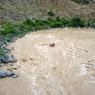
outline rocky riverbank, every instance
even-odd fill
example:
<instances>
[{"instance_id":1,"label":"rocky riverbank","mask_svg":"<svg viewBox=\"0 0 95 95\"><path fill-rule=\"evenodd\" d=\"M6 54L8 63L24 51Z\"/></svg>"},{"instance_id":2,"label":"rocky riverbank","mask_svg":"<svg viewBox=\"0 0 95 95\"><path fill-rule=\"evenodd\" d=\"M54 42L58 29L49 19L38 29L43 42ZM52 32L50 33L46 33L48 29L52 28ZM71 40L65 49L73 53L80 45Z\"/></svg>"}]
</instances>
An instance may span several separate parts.
<instances>
[{"instance_id":1,"label":"rocky riverbank","mask_svg":"<svg viewBox=\"0 0 95 95\"><path fill-rule=\"evenodd\" d=\"M6 69L3 68L7 66L5 65L10 65L12 68L13 66L17 61L17 60L11 53L11 52L13 49L14 48L9 48L7 47L8 43L7 41L6 43L4 39L3 41L3 37L0 41L0 78L11 77L15 77L16 79L17 76L14 72L14 71L9 68L8 70L8 68Z\"/></svg>"}]
</instances>

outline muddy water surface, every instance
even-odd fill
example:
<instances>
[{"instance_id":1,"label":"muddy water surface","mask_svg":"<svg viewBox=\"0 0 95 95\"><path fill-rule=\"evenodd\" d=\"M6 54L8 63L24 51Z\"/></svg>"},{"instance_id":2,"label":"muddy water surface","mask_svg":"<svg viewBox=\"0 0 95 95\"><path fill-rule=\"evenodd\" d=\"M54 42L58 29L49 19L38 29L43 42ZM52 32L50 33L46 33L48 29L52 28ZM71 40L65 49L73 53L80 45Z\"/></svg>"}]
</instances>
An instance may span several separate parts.
<instances>
[{"instance_id":1,"label":"muddy water surface","mask_svg":"<svg viewBox=\"0 0 95 95\"><path fill-rule=\"evenodd\" d=\"M19 77L15 79L11 78L4 79L0 80L0 95L95 95L95 30L93 29L68 29L64 28L66 29L55 29L45 30L28 34L24 37L17 40L13 43L8 46L14 48L14 49L11 54L14 54L18 61L17 64L17 68L18 66L17 72L19 75ZM50 47L50 43L51 45L52 43L56 43L54 47Z\"/></svg>"}]
</instances>

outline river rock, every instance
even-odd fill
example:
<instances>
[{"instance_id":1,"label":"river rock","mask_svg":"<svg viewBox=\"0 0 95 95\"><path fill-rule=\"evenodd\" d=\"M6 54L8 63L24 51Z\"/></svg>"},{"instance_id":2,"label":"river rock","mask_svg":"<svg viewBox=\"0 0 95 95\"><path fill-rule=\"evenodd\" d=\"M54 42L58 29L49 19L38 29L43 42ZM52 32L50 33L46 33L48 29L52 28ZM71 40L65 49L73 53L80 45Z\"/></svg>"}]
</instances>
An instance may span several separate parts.
<instances>
[{"instance_id":1,"label":"river rock","mask_svg":"<svg viewBox=\"0 0 95 95\"><path fill-rule=\"evenodd\" d=\"M9 71L0 70L0 78L10 77L15 78L18 76L12 71L9 72Z\"/></svg>"},{"instance_id":2,"label":"river rock","mask_svg":"<svg viewBox=\"0 0 95 95\"><path fill-rule=\"evenodd\" d=\"M17 62L17 59L15 58L11 55L11 56L4 57L1 59L1 63L13 63Z\"/></svg>"},{"instance_id":3,"label":"river rock","mask_svg":"<svg viewBox=\"0 0 95 95\"><path fill-rule=\"evenodd\" d=\"M0 78L4 78L8 76L8 73L6 71L0 70Z\"/></svg>"},{"instance_id":4,"label":"river rock","mask_svg":"<svg viewBox=\"0 0 95 95\"><path fill-rule=\"evenodd\" d=\"M13 49L6 47L8 48L4 47L5 50L9 52Z\"/></svg>"}]
</instances>

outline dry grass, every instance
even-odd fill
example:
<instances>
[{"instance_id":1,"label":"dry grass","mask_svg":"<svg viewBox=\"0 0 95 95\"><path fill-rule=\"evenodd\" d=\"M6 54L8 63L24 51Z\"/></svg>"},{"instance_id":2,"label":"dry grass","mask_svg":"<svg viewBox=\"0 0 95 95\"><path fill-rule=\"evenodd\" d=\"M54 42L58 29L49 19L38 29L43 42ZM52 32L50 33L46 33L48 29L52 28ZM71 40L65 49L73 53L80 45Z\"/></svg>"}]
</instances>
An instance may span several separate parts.
<instances>
[{"instance_id":1,"label":"dry grass","mask_svg":"<svg viewBox=\"0 0 95 95\"><path fill-rule=\"evenodd\" d=\"M51 10L52 8L52 10L55 14L55 16L63 16L68 17L69 15L69 17L77 15L79 15L85 18L94 19L95 19L95 6L94 8L95 3L90 4L86 5L81 5L74 2L70 0L55 0L57 1L53 0L55 1L51 0L53 1L49 0L45 1L44 0L39 2L38 0L29 0L31 1L27 0L14 0L6 2L6 0L4 0L2 3L2 0L0 2L0 12L1 10L0 15L1 21L6 20L14 20L18 21L22 20L27 17L40 18L46 18L48 17L47 12Z\"/></svg>"}]
</instances>

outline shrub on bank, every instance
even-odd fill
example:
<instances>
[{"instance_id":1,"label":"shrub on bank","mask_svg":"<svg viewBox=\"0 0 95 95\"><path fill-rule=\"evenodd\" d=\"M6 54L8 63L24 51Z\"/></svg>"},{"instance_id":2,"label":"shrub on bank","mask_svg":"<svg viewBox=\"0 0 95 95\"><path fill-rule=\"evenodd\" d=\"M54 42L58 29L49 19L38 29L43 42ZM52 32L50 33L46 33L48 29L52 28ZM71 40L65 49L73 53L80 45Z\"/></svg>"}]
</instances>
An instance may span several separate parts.
<instances>
[{"instance_id":1,"label":"shrub on bank","mask_svg":"<svg viewBox=\"0 0 95 95\"><path fill-rule=\"evenodd\" d=\"M3 49L1 45L0 48L0 64L3 59L7 59L6 50L5 52L4 47Z\"/></svg>"},{"instance_id":2,"label":"shrub on bank","mask_svg":"<svg viewBox=\"0 0 95 95\"><path fill-rule=\"evenodd\" d=\"M73 27L85 27L85 21L78 17L74 17L70 19L69 24L68 26Z\"/></svg>"},{"instance_id":3,"label":"shrub on bank","mask_svg":"<svg viewBox=\"0 0 95 95\"><path fill-rule=\"evenodd\" d=\"M3 29L1 33L3 35L13 34L15 30L15 28L13 24L9 22L2 24L2 29Z\"/></svg>"},{"instance_id":4,"label":"shrub on bank","mask_svg":"<svg viewBox=\"0 0 95 95\"><path fill-rule=\"evenodd\" d=\"M0 29L0 35L3 36L4 39L8 41L10 41L15 37L21 37L27 33L28 32L38 30L50 28L55 28L70 27L90 27L94 28L95 26L95 20L91 21L86 21L78 17L69 18L57 17L55 18L49 18L45 20L35 20L27 19L21 23L18 23L14 24L9 22L7 23L3 23L1 26L2 29Z\"/></svg>"},{"instance_id":5,"label":"shrub on bank","mask_svg":"<svg viewBox=\"0 0 95 95\"><path fill-rule=\"evenodd\" d=\"M48 15L52 17L55 15L51 10L48 12L47 13Z\"/></svg>"},{"instance_id":6,"label":"shrub on bank","mask_svg":"<svg viewBox=\"0 0 95 95\"><path fill-rule=\"evenodd\" d=\"M89 4L89 0L70 0L80 4Z\"/></svg>"},{"instance_id":7,"label":"shrub on bank","mask_svg":"<svg viewBox=\"0 0 95 95\"><path fill-rule=\"evenodd\" d=\"M0 35L8 37L14 37L22 35L27 33L28 32L38 30L50 28L54 28L67 27L95 27L95 20L91 21L86 21L78 17L69 18L57 17L55 18L49 18L45 20L35 20L27 19L21 23L17 24L9 23L10 22L2 24L1 27L2 29L0 31Z\"/></svg>"},{"instance_id":8,"label":"shrub on bank","mask_svg":"<svg viewBox=\"0 0 95 95\"><path fill-rule=\"evenodd\" d=\"M95 20L94 20L90 22L90 26L91 28L95 28Z\"/></svg>"}]
</instances>

